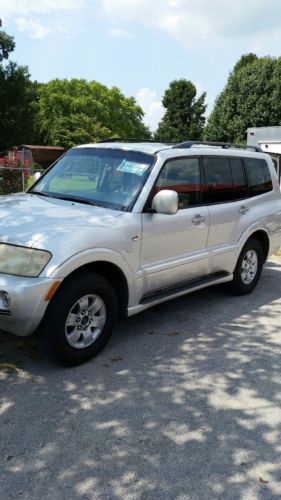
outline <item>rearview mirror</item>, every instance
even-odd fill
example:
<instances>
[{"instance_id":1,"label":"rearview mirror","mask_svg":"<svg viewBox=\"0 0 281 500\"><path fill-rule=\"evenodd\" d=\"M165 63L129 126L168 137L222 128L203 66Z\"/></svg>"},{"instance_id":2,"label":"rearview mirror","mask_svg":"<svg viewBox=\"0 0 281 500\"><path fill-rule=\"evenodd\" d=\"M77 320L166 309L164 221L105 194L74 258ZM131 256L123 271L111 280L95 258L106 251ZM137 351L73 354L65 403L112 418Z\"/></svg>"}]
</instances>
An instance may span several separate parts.
<instances>
[{"instance_id":1,"label":"rearview mirror","mask_svg":"<svg viewBox=\"0 0 281 500\"><path fill-rule=\"evenodd\" d=\"M157 213L162 214L173 215L177 213L178 211L178 194L176 191L170 190L160 190L154 197L152 203L152 209Z\"/></svg>"}]
</instances>

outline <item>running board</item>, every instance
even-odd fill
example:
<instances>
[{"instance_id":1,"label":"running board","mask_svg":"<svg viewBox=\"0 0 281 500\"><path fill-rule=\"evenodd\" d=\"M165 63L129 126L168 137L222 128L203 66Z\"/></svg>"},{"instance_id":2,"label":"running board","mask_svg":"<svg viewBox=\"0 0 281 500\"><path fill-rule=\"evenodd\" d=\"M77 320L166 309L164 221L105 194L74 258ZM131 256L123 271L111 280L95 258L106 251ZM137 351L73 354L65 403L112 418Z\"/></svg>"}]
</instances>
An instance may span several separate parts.
<instances>
[{"instance_id":1,"label":"running board","mask_svg":"<svg viewBox=\"0 0 281 500\"><path fill-rule=\"evenodd\" d=\"M144 295L140 301L140 305L145 305L154 302L182 293L190 291L199 287L203 287L224 278L226 278L231 275L226 272L218 272L192 280L185 281L159 290L154 291Z\"/></svg>"}]
</instances>

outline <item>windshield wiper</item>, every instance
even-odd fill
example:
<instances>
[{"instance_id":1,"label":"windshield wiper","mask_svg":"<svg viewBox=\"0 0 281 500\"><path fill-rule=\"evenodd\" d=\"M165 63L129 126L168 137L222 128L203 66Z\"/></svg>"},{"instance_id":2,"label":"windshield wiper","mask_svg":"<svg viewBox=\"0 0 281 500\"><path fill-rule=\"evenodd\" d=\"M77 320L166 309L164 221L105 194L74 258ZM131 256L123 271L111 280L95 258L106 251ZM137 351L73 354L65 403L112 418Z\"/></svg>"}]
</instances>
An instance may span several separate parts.
<instances>
[{"instance_id":1,"label":"windshield wiper","mask_svg":"<svg viewBox=\"0 0 281 500\"><path fill-rule=\"evenodd\" d=\"M66 201L75 202L91 205L96 206L103 207L103 205L97 203L97 202L82 198L77 198L72 196L64 195L53 193L42 191L29 191L29 193L41 196L47 197L64 200Z\"/></svg>"},{"instance_id":2,"label":"windshield wiper","mask_svg":"<svg viewBox=\"0 0 281 500\"><path fill-rule=\"evenodd\" d=\"M59 199L67 201L80 203L95 206L102 207L104 206L94 201L84 198L79 198L67 195L53 195L53 197Z\"/></svg>"},{"instance_id":3,"label":"windshield wiper","mask_svg":"<svg viewBox=\"0 0 281 500\"><path fill-rule=\"evenodd\" d=\"M125 206L119 207L109 207L104 204L100 203L97 201L92 200L84 198L78 198L68 195L57 194L55 193L43 191L29 191L30 194L33 194L46 197L50 197L50 198L63 200L73 202L104 208L111 208L112 210L125 211L127 207Z\"/></svg>"},{"instance_id":4,"label":"windshield wiper","mask_svg":"<svg viewBox=\"0 0 281 500\"><path fill-rule=\"evenodd\" d=\"M57 197L55 196L54 195L44 191L32 191L34 190L30 191L29 190L28 194L34 194L40 196L48 197L53 198Z\"/></svg>"}]
</instances>

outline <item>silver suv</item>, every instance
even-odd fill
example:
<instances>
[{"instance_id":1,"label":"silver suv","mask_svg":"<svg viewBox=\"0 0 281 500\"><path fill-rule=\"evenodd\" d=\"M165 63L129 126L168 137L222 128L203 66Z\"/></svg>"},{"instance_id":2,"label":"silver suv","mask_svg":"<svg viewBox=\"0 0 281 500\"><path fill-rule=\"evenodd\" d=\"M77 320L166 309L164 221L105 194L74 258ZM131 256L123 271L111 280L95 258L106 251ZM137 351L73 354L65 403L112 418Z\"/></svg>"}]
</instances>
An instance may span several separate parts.
<instances>
[{"instance_id":1,"label":"silver suv","mask_svg":"<svg viewBox=\"0 0 281 500\"><path fill-rule=\"evenodd\" d=\"M188 142L176 145L157 143L112 140L102 143L85 145L72 149L57 161L27 192L0 198L0 329L25 337L38 331L48 350L64 364L78 364L94 356L104 347L110 336L120 312L130 316L169 299L215 284L227 283L235 294L248 294L258 284L264 261L281 246L281 195L272 159L257 148L246 149L229 144Z\"/></svg>"}]
</instances>

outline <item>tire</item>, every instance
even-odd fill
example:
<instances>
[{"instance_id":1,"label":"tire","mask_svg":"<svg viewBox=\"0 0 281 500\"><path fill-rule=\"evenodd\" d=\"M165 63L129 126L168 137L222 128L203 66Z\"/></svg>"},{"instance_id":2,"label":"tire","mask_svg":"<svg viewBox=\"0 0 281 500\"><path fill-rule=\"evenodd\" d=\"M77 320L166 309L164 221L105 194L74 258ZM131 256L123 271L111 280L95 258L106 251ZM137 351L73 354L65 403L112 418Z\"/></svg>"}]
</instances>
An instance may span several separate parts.
<instances>
[{"instance_id":1,"label":"tire","mask_svg":"<svg viewBox=\"0 0 281 500\"><path fill-rule=\"evenodd\" d=\"M110 282L99 274L88 272L82 272L64 280L49 305L41 326L42 339L41 343L51 356L65 366L72 366L80 364L94 357L104 348L110 337L116 323L118 315L118 303L116 293Z\"/></svg>"},{"instance_id":2,"label":"tire","mask_svg":"<svg viewBox=\"0 0 281 500\"><path fill-rule=\"evenodd\" d=\"M250 238L244 246L241 252L235 268L233 281L229 284L229 288L232 293L236 295L243 295L251 293L254 290L258 283L262 272L264 261L264 256L262 247L259 241L255 238Z\"/></svg>"}]
</instances>

